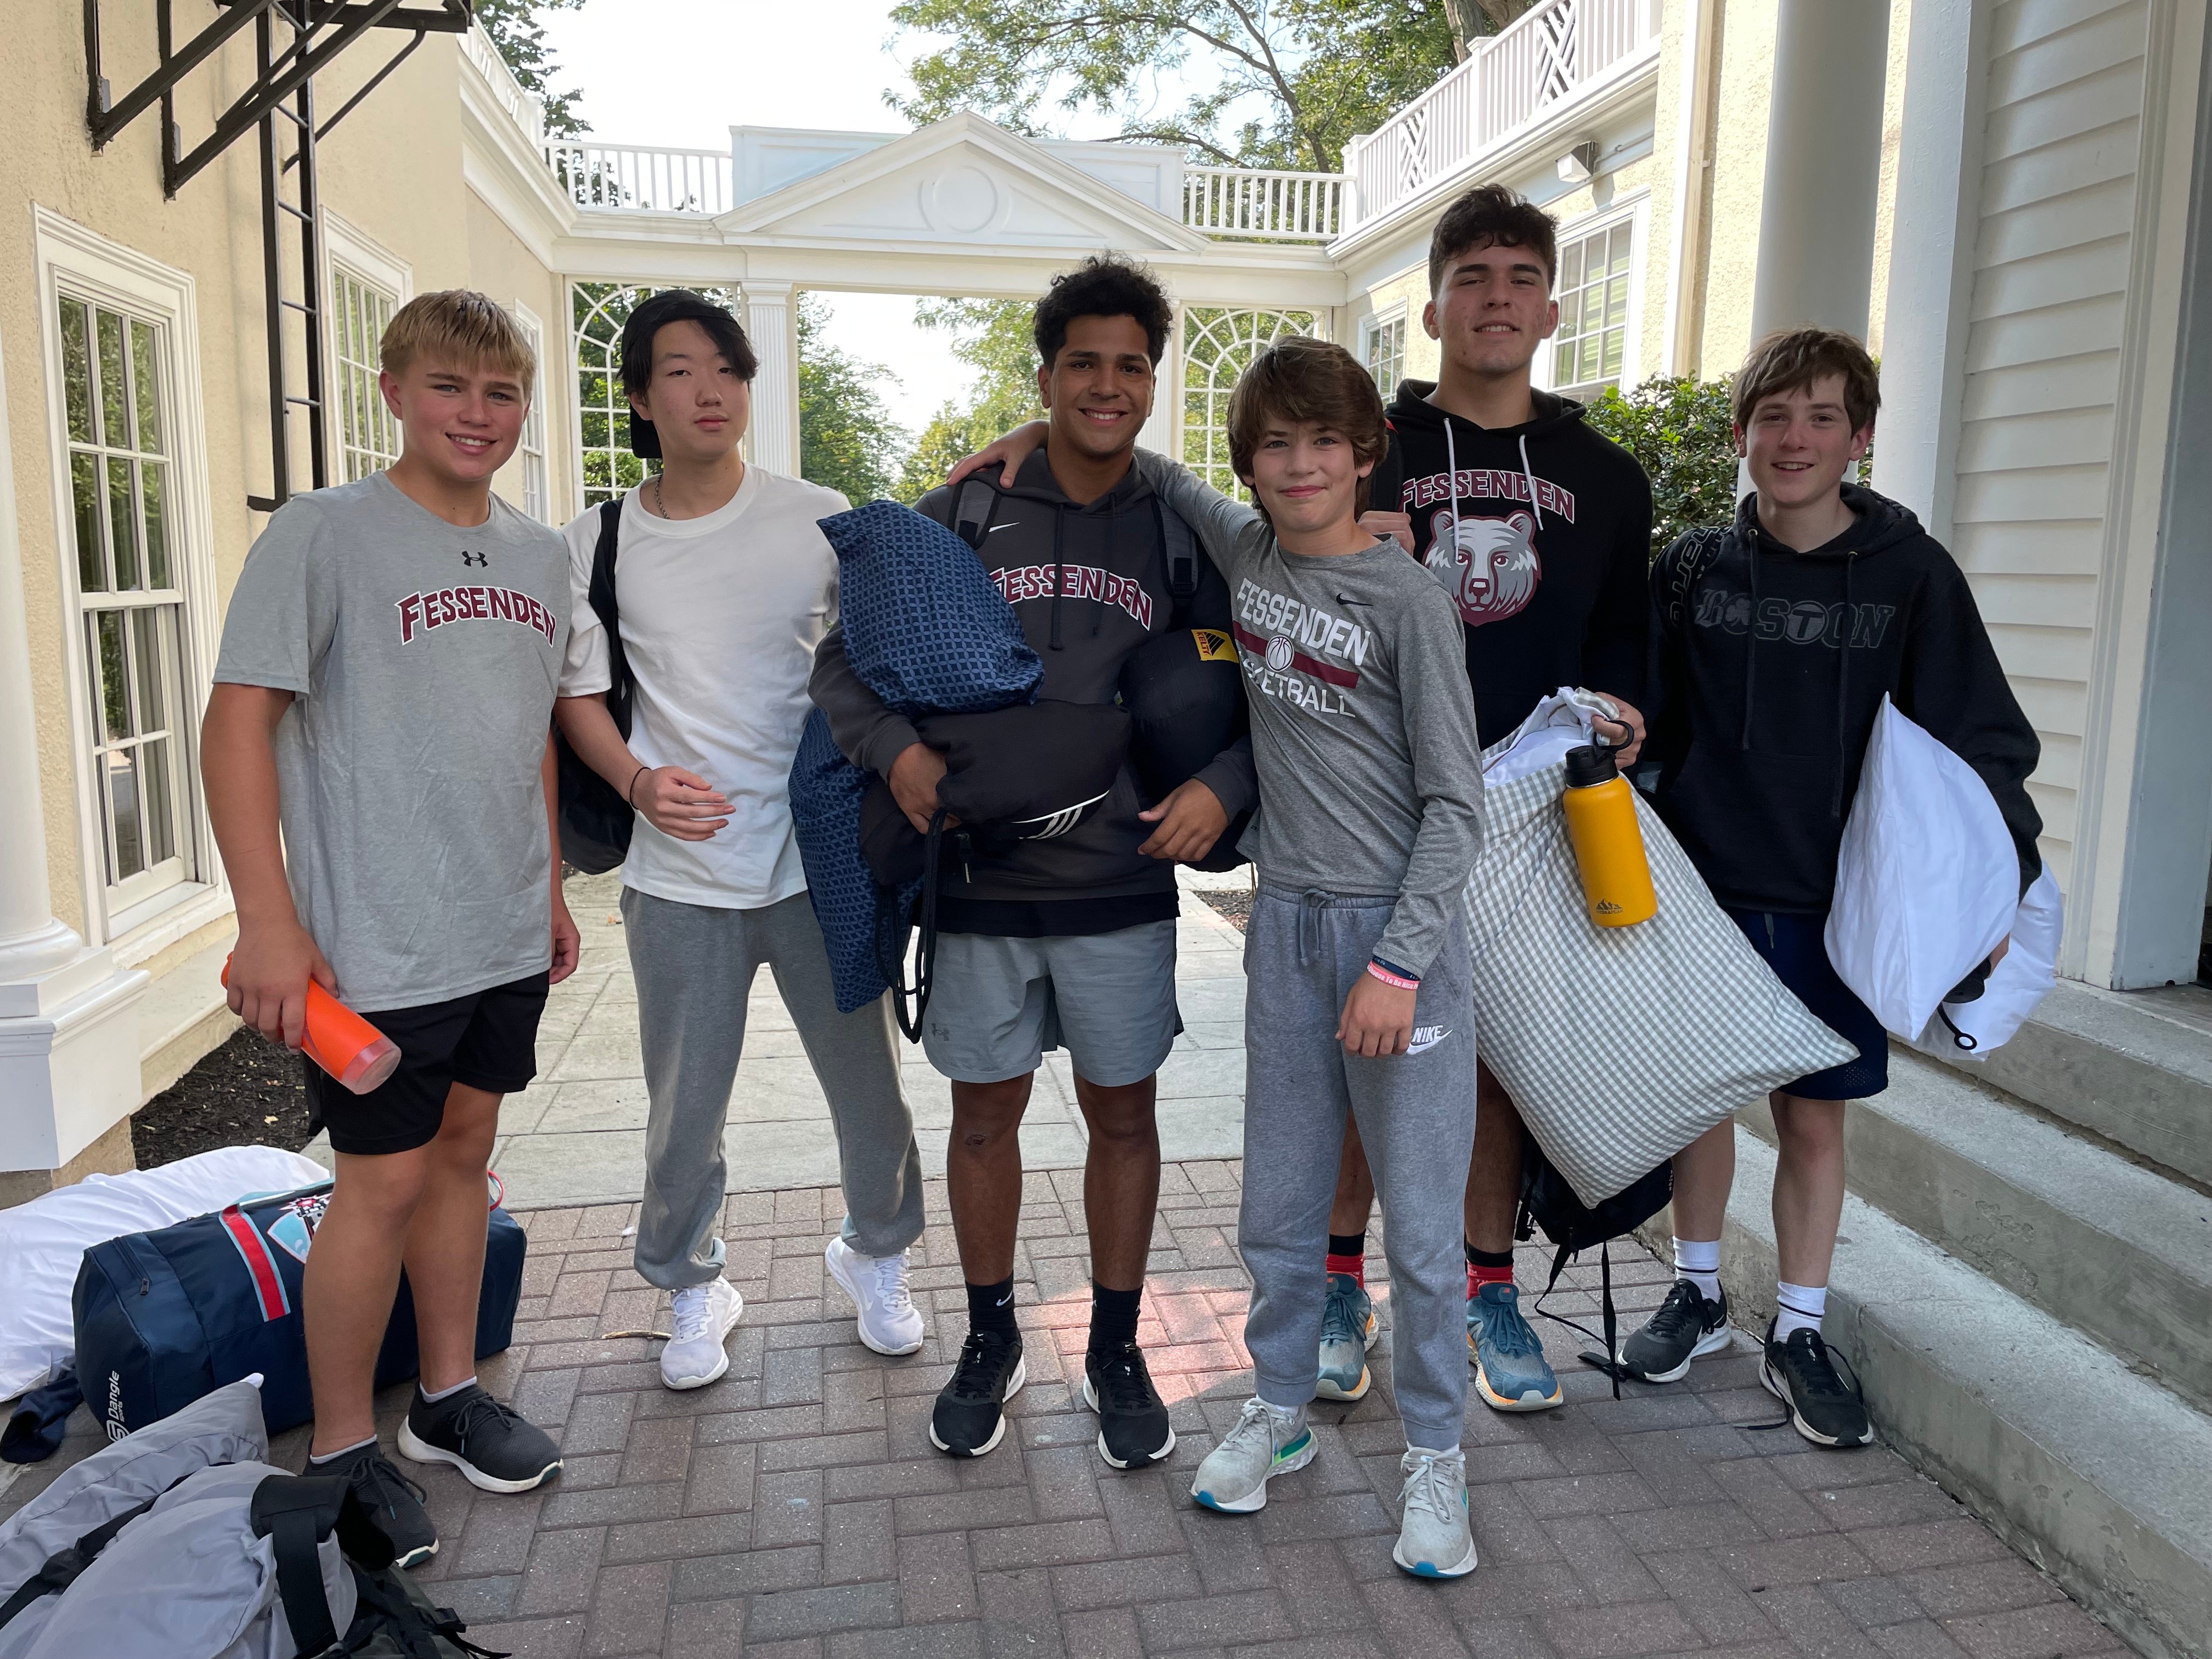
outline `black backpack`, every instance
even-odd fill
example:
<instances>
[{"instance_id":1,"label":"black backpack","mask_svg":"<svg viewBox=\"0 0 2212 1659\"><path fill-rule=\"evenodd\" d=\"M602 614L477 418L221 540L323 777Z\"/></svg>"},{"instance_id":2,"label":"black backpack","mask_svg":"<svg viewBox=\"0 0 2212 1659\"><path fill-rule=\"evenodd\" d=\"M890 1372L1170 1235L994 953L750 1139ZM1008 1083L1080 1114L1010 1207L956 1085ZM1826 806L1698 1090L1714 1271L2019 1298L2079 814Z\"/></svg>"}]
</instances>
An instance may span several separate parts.
<instances>
[{"instance_id":1,"label":"black backpack","mask_svg":"<svg viewBox=\"0 0 2212 1659\"><path fill-rule=\"evenodd\" d=\"M1576 1322L1544 1310L1541 1301L1552 1292L1570 1261L1589 1247L1600 1249L1602 1322L1602 1354L1583 1352L1580 1358L1612 1377L1613 1398L1619 1398L1622 1372L1618 1363L1617 1316L1613 1298L1609 1256L1609 1241L1627 1235L1671 1202L1671 1158L1594 1208L1585 1206L1532 1136L1525 1136L1519 1207L1514 1237L1526 1242L1539 1227L1556 1249L1549 1275L1534 1310L1595 1340L1597 1335Z\"/></svg>"},{"instance_id":2,"label":"black backpack","mask_svg":"<svg viewBox=\"0 0 2212 1659\"><path fill-rule=\"evenodd\" d=\"M587 875L602 873L620 865L627 856L634 828L635 810L623 794L578 756L556 726L554 735L556 752L561 858ZM612 684L604 695L607 708L625 741L631 736L635 685L621 638L615 580L622 497L603 503L588 592L591 606L604 625Z\"/></svg>"}]
</instances>

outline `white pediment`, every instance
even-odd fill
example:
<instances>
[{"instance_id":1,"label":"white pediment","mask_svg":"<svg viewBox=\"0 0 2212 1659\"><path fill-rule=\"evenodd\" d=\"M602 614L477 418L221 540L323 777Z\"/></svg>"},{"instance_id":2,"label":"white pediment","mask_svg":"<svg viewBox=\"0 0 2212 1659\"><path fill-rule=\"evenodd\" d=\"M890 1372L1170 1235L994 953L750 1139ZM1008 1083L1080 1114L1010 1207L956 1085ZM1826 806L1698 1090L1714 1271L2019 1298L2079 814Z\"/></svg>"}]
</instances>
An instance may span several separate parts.
<instances>
[{"instance_id":1,"label":"white pediment","mask_svg":"<svg viewBox=\"0 0 2212 1659\"><path fill-rule=\"evenodd\" d=\"M1133 147L1126 155L1071 157L1068 145L1033 143L973 116L961 115L890 141L869 145L734 209L720 221L726 233L885 245L981 244L1000 247L1188 250L1206 244L1176 217L1180 182L1179 158L1167 161L1152 147Z\"/></svg>"}]
</instances>

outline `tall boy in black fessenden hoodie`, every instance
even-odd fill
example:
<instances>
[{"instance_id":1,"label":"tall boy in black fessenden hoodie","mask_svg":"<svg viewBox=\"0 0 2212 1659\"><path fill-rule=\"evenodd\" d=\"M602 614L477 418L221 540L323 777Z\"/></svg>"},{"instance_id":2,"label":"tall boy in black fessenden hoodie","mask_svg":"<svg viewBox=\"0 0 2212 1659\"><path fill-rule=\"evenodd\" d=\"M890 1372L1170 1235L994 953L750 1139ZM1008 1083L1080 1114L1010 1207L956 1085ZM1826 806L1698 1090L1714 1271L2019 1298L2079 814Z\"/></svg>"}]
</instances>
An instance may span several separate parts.
<instances>
[{"instance_id":1,"label":"tall boy in black fessenden hoodie","mask_svg":"<svg viewBox=\"0 0 2212 1659\"><path fill-rule=\"evenodd\" d=\"M1880 394L1874 364L1849 335L1808 328L1769 337L1755 349L1732 391L1738 442L1755 488L1728 528L1693 532L1677 540L1652 569L1651 757L1662 763L1656 804L1711 888L1781 980L1823 1021L1860 1049L1858 1060L1792 1082L1770 1097L1778 1143L1772 1205L1781 1277L1761 1374L1806 1438L1829 1447L1863 1444L1871 1433L1859 1392L1832 1364L1820 1328L1844 1194L1844 1103L1887 1087L1887 1036L1829 964L1823 940L1843 834L1883 696L1967 763L1987 783L2016 845L2022 892L2039 872L2039 817L2025 788L2039 744L2005 679L1962 571L1906 508L1842 478L1870 443ZM1734 1122L1724 1123L1676 1156L1673 1206L1677 1282L1652 1320L1622 1345L1622 1362L1650 1382L1679 1379L1694 1356L1727 1346L1727 1306L1717 1281L1719 1241L1734 1170Z\"/></svg>"},{"instance_id":2,"label":"tall boy in black fessenden hoodie","mask_svg":"<svg viewBox=\"0 0 2212 1659\"><path fill-rule=\"evenodd\" d=\"M1388 413L1393 441L1375 475L1365 530L1397 538L1439 578L1459 606L1481 743L1506 738L1543 697L1565 684L1589 688L1620 703L1625 725L1607 730L1608 741L1640 738L1652 507L1649 483L1635 458L1587 425L1580 404L1531 387L1531 364L1558 326L1556 227L1550 216L1501 185L1468 191L1438 218L1428 265L1432 297L1422 320L1442 347L1439 382L1401 381ZM1468 1340L1477 1395L1495 1410L1530 1411L1559 1406L1564 1392L1518 1305L1512 1275L1512 1238L1524 1133L1510 1097L1479 1060L1477 1134L1464 1204ZM1375 1187L1354 1127L1349 1130L1330 1227L1331 1320L1319 1358L1322 1395L1350 1398L1346 1384L1364 1375L1346 1332L1364 1334L1373 1321L1360 1270Z\"/></svg>"}]
</instances>

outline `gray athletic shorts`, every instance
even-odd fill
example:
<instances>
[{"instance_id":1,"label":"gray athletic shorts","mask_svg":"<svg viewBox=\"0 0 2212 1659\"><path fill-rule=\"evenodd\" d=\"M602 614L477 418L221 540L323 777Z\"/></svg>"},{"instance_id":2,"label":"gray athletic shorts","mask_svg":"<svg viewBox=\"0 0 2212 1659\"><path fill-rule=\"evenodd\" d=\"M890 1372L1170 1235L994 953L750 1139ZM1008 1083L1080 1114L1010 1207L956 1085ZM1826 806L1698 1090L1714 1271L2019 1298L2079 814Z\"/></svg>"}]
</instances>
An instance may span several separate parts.
<instances>
[{"instance_id":1,"label":"gray athletic shorts","mask_svg":"<svg viewBox=\"0 0 2212 1659\"><path fill-rule=\"evenodd\" d=\"M1165 919L1093 936L1023 939L948 933L939 936L932 994L924 1023L923 1044L931 1064L956 1082L989 1083L1025 1075L1036 1070L1046 1050L1066 1048L1078 1075L1100 1086L1124 1086L1152 1075L1165 1060L1182 1026L1175 994L1176 922Z\"/></svg>"}]
</instances>

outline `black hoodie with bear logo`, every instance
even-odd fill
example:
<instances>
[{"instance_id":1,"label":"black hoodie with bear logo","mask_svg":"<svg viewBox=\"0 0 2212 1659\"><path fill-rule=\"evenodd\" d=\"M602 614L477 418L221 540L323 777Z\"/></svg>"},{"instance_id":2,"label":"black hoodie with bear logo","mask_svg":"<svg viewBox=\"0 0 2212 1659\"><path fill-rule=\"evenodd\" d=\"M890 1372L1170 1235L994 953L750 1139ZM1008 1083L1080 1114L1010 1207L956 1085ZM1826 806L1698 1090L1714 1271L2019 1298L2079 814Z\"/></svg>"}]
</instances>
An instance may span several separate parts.
<instances>
[{"instance_id":1,"label":"black hoodie with bear logo","mask_svg":"<svg viewBox=\"0 0 2212 1659\"><path fill-rule=\"evenodd\" d=\"M1393 441L1370 487L1370 507L1411 514L1416 555L1443 581L1460 607L1481 743L1489 745L1510 735L1541 698L1567 684L1637 701L1645 683L1646 581L1651 555L1652 494L1644 471L1632 454L1586 425L1583 404L1537 390L1531 421L1509 428L1487 429L1427 402L1433 382L1401 380L1387 413Z\"/></svg>"}]
</instances>

